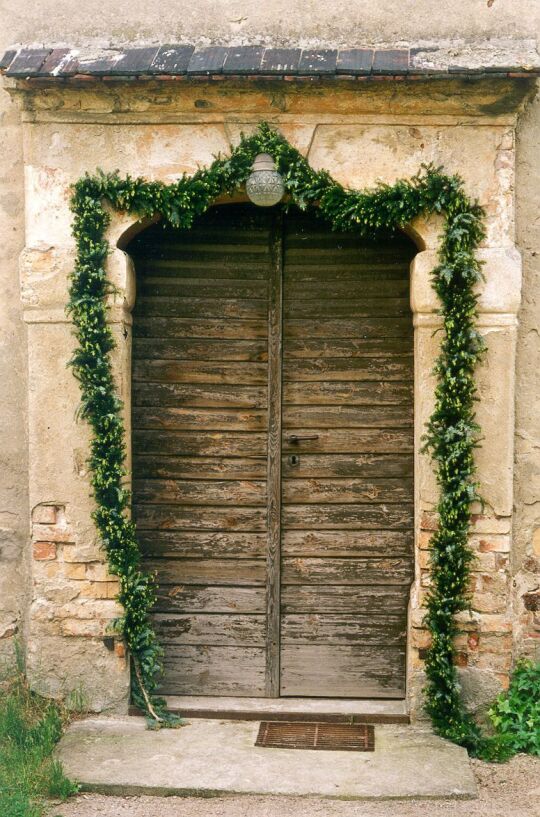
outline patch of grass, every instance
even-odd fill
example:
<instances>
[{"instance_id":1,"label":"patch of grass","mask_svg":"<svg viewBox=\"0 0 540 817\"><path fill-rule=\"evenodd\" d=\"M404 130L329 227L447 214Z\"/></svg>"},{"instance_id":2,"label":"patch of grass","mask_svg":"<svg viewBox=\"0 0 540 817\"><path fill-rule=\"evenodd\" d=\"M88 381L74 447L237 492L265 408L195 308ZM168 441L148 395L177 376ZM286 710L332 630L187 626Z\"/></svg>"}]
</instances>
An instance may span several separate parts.
<instances>
[{"instance_id":1,"label":"patch of grass","mask_svg":"<svg viewBox=\"0 0 540 817\"><path fill-rule=\"evenodd\" d=\"M47 798L65 799L77 791L77 786L65 777L60 763L52 757L53 750L62 733L67 717L58 705L31 692L21 670L15 676L0 685L0 817L43 817Z\"/></svg>"}]
</instances>

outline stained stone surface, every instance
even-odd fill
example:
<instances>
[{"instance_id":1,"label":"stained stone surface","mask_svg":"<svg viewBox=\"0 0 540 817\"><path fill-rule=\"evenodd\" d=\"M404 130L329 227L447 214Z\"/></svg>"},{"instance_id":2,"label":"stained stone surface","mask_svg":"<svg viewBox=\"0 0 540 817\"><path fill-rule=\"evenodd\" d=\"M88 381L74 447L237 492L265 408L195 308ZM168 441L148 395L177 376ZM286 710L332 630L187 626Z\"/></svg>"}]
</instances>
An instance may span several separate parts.
<instances>
[{"instance_id":1,"label":"stained stone surface","mask_svg":"<svg viewBox=\"0 0 540 817\"><path fill-rule=\"evenodd\" d=\"M59 755L68 776L80 782L83 790L114 794L194 795L203 797L233 794L296 795L351 799L426 798L476 798L476 785L466 751L433 735L429 728L404 726L376 726L375 731L375 751L370 753L312 751L256 748L254 742L260 723L242 721L194 720L177 730L148 731L143 718L93 718L73 723L59 744Z\"/></svg>"}]
</instances>

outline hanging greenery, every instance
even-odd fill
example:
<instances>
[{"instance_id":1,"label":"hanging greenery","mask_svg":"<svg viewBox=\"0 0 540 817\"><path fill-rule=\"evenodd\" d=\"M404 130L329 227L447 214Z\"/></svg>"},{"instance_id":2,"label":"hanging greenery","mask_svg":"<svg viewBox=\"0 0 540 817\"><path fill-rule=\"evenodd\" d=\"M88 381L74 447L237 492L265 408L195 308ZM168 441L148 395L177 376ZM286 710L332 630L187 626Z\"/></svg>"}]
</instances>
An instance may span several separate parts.
<instances>
[{"instance_id":1,"label":"hanging greenery","mask_svg":"<svg viewBox=\"0 0 540 817\"><path fill-rule=\"evenodd\" d=\"M71 280L69 308L79 343L71 362L82 390L82 412L92 429L90 468L95 507L94 519L108 557L110 571L119 577L119 600L125 613L118 623L131 655L134 699L157 724L173 722L162 701L154 695L161 674L161 650L149 617L155 598L153 578L143 571L135 527L129 516L130 495L125 486L125 432L111 368L110 353L115 343L107 323L105 299L111 289L105 268L109 247L105 237L109 219L104 203L142 218L160 216L165 223L186 230L220 195L231 194L244 185L256 154L271 153L283 178L290 201L302 209L316 204L318 213L336 230L354 231L366 237L403 228L420 214L439 213L445 217L438 264L432 273L433 286L439 298L443 324L442 347L436 367L436 403L424 438L435 462L440 495L437 508L439 523L431 544L431 577L426 620L432 639L426 662L426 707L438 733L466 747L473 754L487 756L495 751L463 708L454 662L455 615L468 607L469 577L473 555L468 545L471 503L476 499L474 452L479 431L474 414L475 389L474 370L484 345L475 327L477 300L474 287L482 274L474 253L484 235L482 208L466 196L460 177L446 175L432 166L423 167L416 177L366 191L349 190L333 180L325 170L317 171L278 133L263 123L252 137L244 137L228 158L219 157L208 167L168 185L111 174L86 175L75 184L71 204L78 259Z\"/></svg>"}]
</instances>

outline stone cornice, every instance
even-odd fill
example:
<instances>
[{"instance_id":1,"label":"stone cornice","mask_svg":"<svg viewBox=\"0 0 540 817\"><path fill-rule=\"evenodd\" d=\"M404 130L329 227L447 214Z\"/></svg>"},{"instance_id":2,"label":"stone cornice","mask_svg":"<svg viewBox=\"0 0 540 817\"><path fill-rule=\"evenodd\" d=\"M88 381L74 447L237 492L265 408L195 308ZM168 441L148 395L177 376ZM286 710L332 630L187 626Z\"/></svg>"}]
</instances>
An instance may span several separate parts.
<instances>
[{"instance_id":1,"label":"stone cornice","mask_svg":"<svg viewBox=\"0 0 540 817\"><path fill-rule=\"evenodd\" d=\"M354 117L369 117L371 121L395 121L396 117L435 118L438 123L451 125L465 117L481 121L503 121L510 124L534 92L535 80L492 76L434 78L427 76L416 78L406 76L391 82L359 77L276 77L199 77L179 76L175 82L164 82L152 76L129 83L117 77L77 77L59 81L46 76L22 80L5 76L5 89L19 98L25 121L123 122L127 124L137 122L219 122L225 119L242 123L260 121L261 116L272 122L294 120L323 122L354 121ZM440 117L449 117L445 124Z\"/></svg>"}]
</instances>

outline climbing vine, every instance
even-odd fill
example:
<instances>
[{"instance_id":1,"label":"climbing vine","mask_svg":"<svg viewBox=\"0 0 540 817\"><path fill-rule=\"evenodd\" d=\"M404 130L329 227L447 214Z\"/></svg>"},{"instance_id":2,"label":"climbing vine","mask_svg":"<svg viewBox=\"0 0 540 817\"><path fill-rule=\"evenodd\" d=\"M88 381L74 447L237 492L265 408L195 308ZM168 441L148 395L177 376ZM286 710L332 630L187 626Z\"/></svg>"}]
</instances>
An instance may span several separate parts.
<instances>
[{"instance_id":1,"label":"climbing vine","mask_svg":"<svg viewBox=\"0 0 540 817\"><path fill-rule=\"evenodd\" d=\"M354 231L366 237L398 230L423 213L438 213L445 216L438 263L431 276L439 300L443 326L441 351L436 366L437 379L435 408L426 428L425 443L435 462L439 490L438 527L431 541L431 582L426 604L431 643L426 660L426 707L438 733L468 748L471 753L485 756L496 751L464 710L454 663L455 615L468 607L469 575L474 556L468 545L471 503L476 499L474 452L479 431L474 412L475 389L474 370L484 345L475 327L477 300L474 287L482 274L474 253L484 235L482 208L466 196L459 176L448 176L432 166L423 167L416 177L366 191L349 190L333 180L325 170L317 171L278 133L263 123L254 135L243 138L230 155L171 184L112 174L87 175L75 183L71 203L77 258L71 281L69 307L78 344L71 362L82 389L82 414L92 428L90 467L95 509L93 517L108 557L110 572L118 576L123 617L116 623L130 650L134 699L157 724L170 724L172 719L156 692L160 677L162 653L149 617L155 600L154 578L143 571L135 527L129 516L130 494L125 485L125 432L109 356L115 342L107 322L106 298L112 290L106 274L108 213L103 203L143 218L160 216L165 224L188 230L197 216L205 212L219 195L232 194L245 183L256 154L270 152L282 174L289 200L302 209L317 204L317 212L336 230Z\"/></svg>"}]
</instances>

